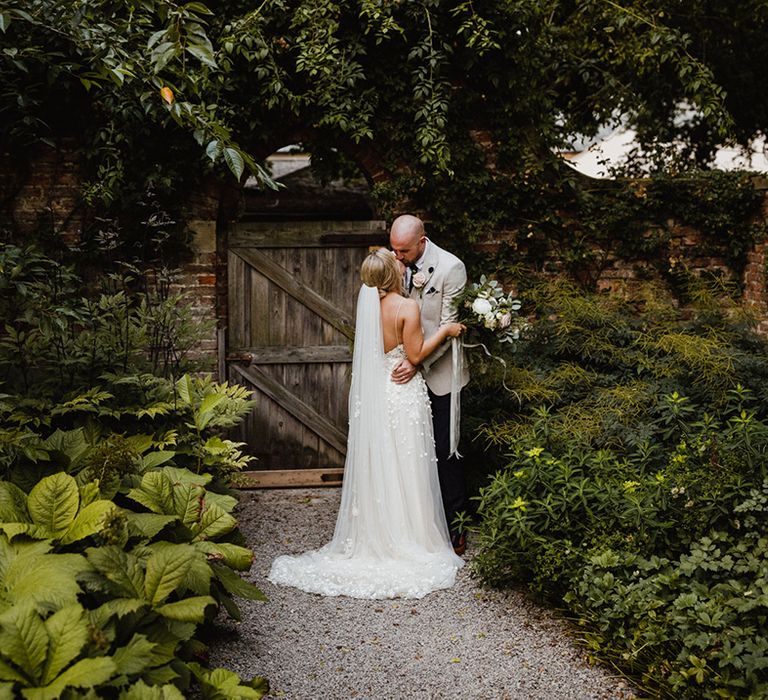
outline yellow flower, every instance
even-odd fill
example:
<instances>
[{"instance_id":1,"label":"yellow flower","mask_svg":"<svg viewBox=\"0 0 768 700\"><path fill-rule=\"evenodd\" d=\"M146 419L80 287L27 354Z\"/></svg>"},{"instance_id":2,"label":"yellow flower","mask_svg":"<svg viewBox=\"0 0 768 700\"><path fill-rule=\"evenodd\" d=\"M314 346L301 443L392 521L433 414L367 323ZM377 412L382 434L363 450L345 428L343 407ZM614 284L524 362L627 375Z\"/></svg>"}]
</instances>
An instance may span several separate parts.
<instances>
[{"instance_id":1,"label":"yellow flower","mask_svg":"<svg viewBox=\"0 0 768 700\"><path fill-rule=\"evenodd\" d=\"M536 458L537 457L544 451L544 448L540 447L534 447L529 450L525 453L527 456Z\"/></svg>"},{"instance_id":2,"label":"yellow flower","mask_svg":"<svg viewBox=\"0 0 768 700\"><path fill-rule=\"evenodd\" d=\"M639 482L630 480L623 482L623 486L624 490L630 493L634 492L640 484Z\"/></svg>"},{"instance_id":3,"label":"yellow flower","mask_svg":"<svg viewBox=\"0 0 768 700\"><path fill-rule=\"evenodd\" d=\"M518 509L525 512L527 503L523 498L518 496L512 504L511 503L510 509Z\"/></svg>"}]
</instances>

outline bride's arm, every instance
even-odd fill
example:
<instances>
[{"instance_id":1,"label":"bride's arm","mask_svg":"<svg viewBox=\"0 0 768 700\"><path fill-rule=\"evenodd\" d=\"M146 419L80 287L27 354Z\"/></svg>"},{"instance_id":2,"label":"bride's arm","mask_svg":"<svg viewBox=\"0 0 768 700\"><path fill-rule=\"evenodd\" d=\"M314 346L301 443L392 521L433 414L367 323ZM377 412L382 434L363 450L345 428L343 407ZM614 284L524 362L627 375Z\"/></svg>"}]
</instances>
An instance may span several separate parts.
<instances>
[{"instance_id":1,"label":"bride's arm","mask_svg":"<svg viewBox=\"0 0 768 700\"><path fill-rule=\"evenodd\" d=\"M456 337L466 328L460 323L450 323L442 326L429 338L424 340L418 305L414 300L413 304L409 303L403 315L404 319L403 332L403 342L407 358L414 365L418 365L441 345L448 336Z\"/></svg>"}]
</instances>

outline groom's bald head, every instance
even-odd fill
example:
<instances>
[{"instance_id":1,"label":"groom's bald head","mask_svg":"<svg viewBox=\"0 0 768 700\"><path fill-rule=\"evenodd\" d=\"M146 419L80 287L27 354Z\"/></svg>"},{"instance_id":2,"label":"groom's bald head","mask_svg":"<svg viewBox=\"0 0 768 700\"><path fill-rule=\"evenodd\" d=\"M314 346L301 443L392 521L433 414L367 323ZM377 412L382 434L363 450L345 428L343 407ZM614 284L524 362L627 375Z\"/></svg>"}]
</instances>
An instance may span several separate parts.
<instances>
[{"instance_id":1,"label":"groom's bald head","mask_svg":"<svg viewBox=\"0 0 768 700\"><path fill-rule=\"evenodd\" d=\"M407 265L415 262L422 256L426 243L423 221L415 216L407 214L397 217L393 222L390 232L390 245L398 260Z\"/></svg>"}]
</instances>

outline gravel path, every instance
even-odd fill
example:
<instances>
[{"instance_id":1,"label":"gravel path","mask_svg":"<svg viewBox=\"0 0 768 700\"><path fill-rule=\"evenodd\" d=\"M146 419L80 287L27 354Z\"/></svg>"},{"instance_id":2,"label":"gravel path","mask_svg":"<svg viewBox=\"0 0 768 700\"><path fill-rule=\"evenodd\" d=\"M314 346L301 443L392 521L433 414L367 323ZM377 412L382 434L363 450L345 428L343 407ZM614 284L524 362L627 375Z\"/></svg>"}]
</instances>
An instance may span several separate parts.
<instances>
[{"instance_id":1,"label":"gravel path","mask_svg":"<svg viewBox=\"0 0 768 700\"><path fill-rule=\"evenodd\" d=\"M272 560L277 554L298 552L321 546L331 538L341 489L283 490L244 492L238 515L241 527L257 556L250 577L270 597L269 603L242 602L243 622L225 622L212 648L211 663L237 671L245 678L263 674L271 680L272 697L294 700L364 698L467 698L479 700L626 699L635 697L627 685L602 668L590 667L570 636L568 625L526 598L521 592L484 590L469 575L468 566L461 570L457 584L449 590L435 592L420 600L362 601L343 597L326 598L274 585L265 580Z\"/></svg>"}]
</instances>

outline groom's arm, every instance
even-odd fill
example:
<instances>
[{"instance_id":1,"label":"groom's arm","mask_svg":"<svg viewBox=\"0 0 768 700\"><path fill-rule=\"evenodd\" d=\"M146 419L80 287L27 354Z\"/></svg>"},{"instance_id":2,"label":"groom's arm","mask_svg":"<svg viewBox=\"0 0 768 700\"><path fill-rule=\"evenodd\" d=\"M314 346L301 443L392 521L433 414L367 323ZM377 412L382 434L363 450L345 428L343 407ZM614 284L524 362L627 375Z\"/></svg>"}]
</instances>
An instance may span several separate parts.
<instances>
[{"instance_id":1,"label":"groom's arm","mask_svg":"<svg viewBox=\"0 0 768 700\"><path fill-rule=\"evenodd\" d=\"M465 288L467 280L466 269L463 262L459 262L448 270L444 279L440 321L440 325L458 321L459 312L455 302ZM449 349L450 343L444 343L422 363L426 370Z\"/></svg>"}]
</instances>

